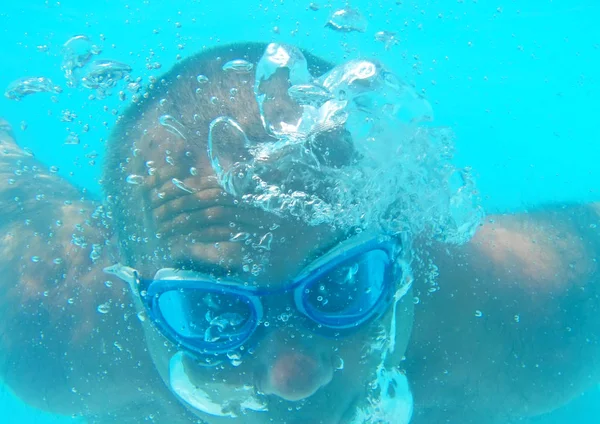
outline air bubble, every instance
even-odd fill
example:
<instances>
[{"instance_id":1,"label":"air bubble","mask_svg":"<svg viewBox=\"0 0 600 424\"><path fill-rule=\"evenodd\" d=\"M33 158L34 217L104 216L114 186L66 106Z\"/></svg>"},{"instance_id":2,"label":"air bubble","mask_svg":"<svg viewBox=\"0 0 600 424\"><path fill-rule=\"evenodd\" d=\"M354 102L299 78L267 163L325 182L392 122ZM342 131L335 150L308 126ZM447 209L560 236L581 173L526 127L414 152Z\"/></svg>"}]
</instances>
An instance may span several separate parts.
<instances>
[{"instance_id":1,"label":"air bubble","mask_svg":"<svg viewBox=\"0 0 600 424\"><path fill-rule=\"evenodd\" d=\"M126 181L128 184L137 185L142 184L144 181L144 177L139 175L134 174L130 174L132 175L127 176Z\"/></svg>"},{"instance_id":2,"label":"air bubble","mask_svg":"<svg viewBox=\"0 0 600 424\"><path fill-rule=\"evenodd\" d=\"M214 326L210 326L205 330L204 337L204 341L207 342L214 342L218 341L221 337L221 334L218 328Z\"/></svg>"},{"instance_id":3,"label":"air bubble","mask_svg":"<svg viewBox=\"0 0 600 424\"><path fill-rule=\"evenodd\" d=\"M110 310L110 304L106 303L102 303L104 304L100 304L97 308L97 311L102 314L107 314Z\"/></svg>"},{"instance_id":4,"label":"air bubble","mask_svg":"<svg viewBox=\"0 0 600 424\"><path fill-rule=\"evenodd\" d=\"M239 352L233 351L231 351L227 353L227 357L232 360L237 360L241 359L241 355Z\"/></svg>"},{"instance_id":5,"label":"air bubble","mask_svg":"<svg viewBox=\"0 0 600 424\"><path fill-rule=\"evenodd\" d=\"M396 36L397 34L396 32L383 30L376 33L375 36L375 40L384 44L384 49L388 50L394 45L400 44Z\"/></svg>"},{"instance_id":6,"label":"air bubble","mask_svg":"<svg viewBox=\"0 0 600 424\"><path fill-rule=\"evenodd\" d=\"M273 235L271 232L267 232L269 233L264 234L259 241L259 243L255 245L252 246L259 249L267 250L271 250L271 244L273 239Z\"/></svg>"},{"instance_id":7,"label":"air bubble","mask_svg":"<svg viewBox=\"0 0 600 424\"><path fill-rule=\"evenodd\" d=\"M234 242L240 242L249 239L250 235L249 233L245 232L239 232L230 238L229 241Z\"/></svg>"},{"instance_id":8,"label":"air bubble","mask_svg":"<svg viewBox=\"0 0 600 424\"><path fill-rule=\"evenodd\" d=\"M97 98L101 99L105 97L109 94L109 90L117 85L118 82L128 76L132 69L129 65L113 60L96 60L84 69L87 71L80 81L81 85L89 89L95 90Z\"/></svg>"},{"instance_id":9,"label":"air bubble","mask_svg":"<svg viewBox=\"0 0 600 424\"><path fill-rule=\"evenodd\" d=\"M62 89L59 87L54 85L51 80L45 77L30 77L26 78L21 78L10 83L6 89L4 95L7 99L16 100L20 100L24 97L34 93L44 92L57 93L61 93Z\"/></svg>"},{"instance_id":10,"label":"air bubble","mask_svg":"<svg viewBox=\"0 0 600 424\"><path fill-rule=\"evenodd\" d=\"M228 71L238 73L246 73L250 72L253 68L253 64L245 60L241 59L237 59L228 62L222 66L223 71Z\"/></svg>"},{"instance_id":11,"label":"air bubble","mask_svg":"<svg viewBox=\"0 0 600 424\"><path fill-rule=\"evenodd\" d=\"M333 99L335 97L328 90L320 86L312 84L300 84L291 86L288 90L288 94L293 100L302 105L308 105L316 107L320 107L328 101Z\"/></svg>"},{"instance_id":12,"label":"air bubble","mask_svg":"<svg viewBox=\"0 0 600 424\"><path fill-rule=\"evenodd\" d=\"M131 82L126 85L126 87L129 92L133 94L137 93L141 88L141 84L140 84L136 82Z\"/></svg>"},{"instance_id":13,"label":"air bubble","mask_svg":"<svg viewBox=\"0 0 600 424\"><path fill-rule=\"evenodd\" d=\"M367 21L359 11L348 6L332 13L325 27L327 27L340 32L351 32L355 31L360 32L365 32L367 28Z\"/></svg>"},{"instance_id":14,"label":"air bubble","mask_svg":"<svg viewBox=\"0 0 600 424\"><path fill-rule=\"evenodd\" d=\"M77 145L81 142L80 141L78 134L71 132L67 137L65 140L64 144L69 145Z\"/></svg>"},{"instance_id":15,"label":"air bubble","mask_svg":"<svg viewBox=\"0 0 600 424\"><path fill-rule=\"evenodd\" d=\"M169 132L183 139L183 140L187 140L185 135L186 131L185 127L180 122L170 115L162 115L159 119L159 123Z\"/></svg>"},{"instance_id":16,"label":"air bubble","mask_svg":"<svg viewBox=\"0 0 600 424\"><path fill-rule=\"evenodd\" d=\"M178 179L174 178L172 180L173 185L174 185L181 190L182 190L190 194L195 192L196 190L186 185L185 183Z\"/></svg>"},{"instance_id":17,"label":"air bubble","mask_svg":"<svg viewBox=\"0 0 600 424\"><path fill-rule=\"evenodd\" d=\"M101 53L101 51L98 47L94 45L88 37L84 35L78 35L71 38L64 43L62 50L63 60L61 66L67 80L69 86L76 86L78 82L75 73L78 68L83 68L89 61L92 56Z\"/></svg>"}]
</instances>

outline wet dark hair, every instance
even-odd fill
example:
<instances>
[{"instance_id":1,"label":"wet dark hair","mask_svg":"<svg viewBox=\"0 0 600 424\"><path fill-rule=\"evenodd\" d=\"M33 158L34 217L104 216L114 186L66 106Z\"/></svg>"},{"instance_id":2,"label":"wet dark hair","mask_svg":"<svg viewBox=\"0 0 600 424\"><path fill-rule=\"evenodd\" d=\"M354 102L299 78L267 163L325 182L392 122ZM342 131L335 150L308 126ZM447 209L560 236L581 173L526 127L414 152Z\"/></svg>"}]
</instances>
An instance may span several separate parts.
<instances>
[{"instance_id":1,"label":"wet dark hair","mask_svg":"<svg viewBox=\"0 0 600 424\"><path fill-rule=\"evenodd\" d=\"M181 131L186 139L186 149L196 149L198 153L206 155L206 147L210 122L220 116L230 116L240 124L248 138L260 141L269 139L269 135L265 132L254 95L254 70L244 75L223 71L223 65L231 60L244 59L256 66L268 44L251 42L226 45L208 49L180 62L150 85L141 101L133 104L121 115L108 140L103 176L103 186L112 215L124 260L131 260L136 250L134 243L144 230L143 225L147 199L139 196L134 186L126 182L127 176L138 172L141 165L134 166L136 145L148 131L148 127L160 116L169 116L181 124ZM269 92L281 101L272 103L274 112L282 115L297 113L297 106L289 101L287 73L280 72L274 83L282 84ZM333 65L303 50L311 75L320 75L331 69ZM163 140L152 140L149 145L137 146L143 149L158 148ZM202 83L198 80L199 75L205 76L209 82ZM238 88L234 97L231 93L231 87Z\"/></svg>"}]
</instances>

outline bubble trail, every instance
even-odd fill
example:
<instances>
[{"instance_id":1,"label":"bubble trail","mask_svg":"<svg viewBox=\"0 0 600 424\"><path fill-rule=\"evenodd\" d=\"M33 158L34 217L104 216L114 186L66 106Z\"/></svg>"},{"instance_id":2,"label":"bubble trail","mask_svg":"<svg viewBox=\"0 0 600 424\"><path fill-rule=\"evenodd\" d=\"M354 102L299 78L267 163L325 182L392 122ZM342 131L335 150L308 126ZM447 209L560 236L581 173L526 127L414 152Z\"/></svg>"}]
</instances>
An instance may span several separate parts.
<instances>
[{"instance_id":1,"label":"bubble trail","mask_svg":"<svg viewBox=\"0 0 600 424\"><path fill-rule=\"evenodd\" d=\"M81 84L85 87L91 89L96 90L100 98L104 97L109 89L115 87L118 82L128 76L132 69L129 65L121 62L110 60L95 60L86 69L86 73L81 79Z\"/></svg>"},{"instance_id":2,"label":"bubble trail","mask_svg":"<svg viewBox=\"0 0 600 424\"><path fill-rule=\"evenodd\" d=\"M94 45L86 35L77 35L67 40L63 46L62 51L63 59L61 67L67 80L67 85L73 87L77 85L78 81L75 75L75 70L78 68L82 68L86 65L93 55L97 55L101 53L101 49Z\"/></svg>"},{"instance_id":3,"label":"bubble trail","mask_svg":"<svg viewBox=\"0 0 600 424\"><path fill-rule=\"evenodd\" d=\"M231 123L231 118L221 117L210 125L208 154L219 183L228 193L247 203L279 216L289 215L300 218L310 225L333 223L341 228L372 228L391 233L410 232L414 234L426 232L447 243L461 244L469 240L483 215L473 178L452 165L453 133L445 128L432 126L433 113L430 103L377 60L354 59L339 65L319 76L310 75L305 57L297 47L274 43L268 45L256 67L254 92L264 128L273 138L273 143L243 144L249 155L232 166L222 167L218 150L227 140L223 131L214 131L216 124ZM297 113L282 117L267 83L281 67L287 71L289 100L298 106ZM354 14L348 9L334 13L340 27L353 22L343 20ZM382 41L394 37L393 33L381 33Z\"/></svg>"},{"instance_id":4,"label":"bubble trail","mask_svg":"<svg viewBox=\"0 0 600 424\"><path fill-rule=\"evenodd\" d=\"M26 78L21 78L10 83L6 89L4 94L7 99L20 101L24 97L31 94L42 92L61 93L62 89L58 86L54 85L51 80L45 77L24 77Z\"/></svg>"}]
</instances>

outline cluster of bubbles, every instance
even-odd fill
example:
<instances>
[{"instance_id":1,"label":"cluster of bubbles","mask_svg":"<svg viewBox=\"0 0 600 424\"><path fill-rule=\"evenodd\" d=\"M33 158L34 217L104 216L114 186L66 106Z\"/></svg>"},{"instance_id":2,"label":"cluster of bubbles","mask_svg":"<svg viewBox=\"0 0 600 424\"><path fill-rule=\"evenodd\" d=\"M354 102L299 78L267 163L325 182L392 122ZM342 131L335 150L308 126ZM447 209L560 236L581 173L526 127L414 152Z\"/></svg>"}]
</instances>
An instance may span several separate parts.
<instances>
[{"instance_id":1,"label":"cluster of bubbles","mask_svg":"<svg viewBox=\"0 0 600 424\"><path fill-rule=\"evenodd\" d=\"M7 87L4 94L7 99L14 100L20 100L24 97L31 94L40 92L61 93L62 89L58 86L54 85L52 81L45 77L23 77L11 82Z\"/></svg>"},{"instance_id":2,"label":"cluster of bubbles","mask_svg":"<svg viewBox=\"0 0 600 424\"><path fill-rule=\"evenodd\" d=\"M114 88L119 81L127 77L131 71L131 67L126 64L114 60L98 59L94 58L102 52L100 48L93 44L87 36L83 35L79 35L69 39L63 46L62 52L63 56L61 67L67 81L67 86L74 87L80 85L88 89L95 91L96 97L101 99L106 97L110 89Z\"/></svg>"},{"instance_id":3,"label":"cluster of bubbles","mask_svg":"<svg viewBox=\"0 0 600 424\"><path fill-rule=\"evenodd\" d=\"M334 30L344 32L350 32L354 31L361 32L365 32L367 28L368 23L364 16L356 9L349 6L346 7L333 12L326 24L326 26Z\"/></svg>"},{"instance_id":4,"label":"cluster of bubbles","mask_svg":"<svg viewBox=\"0 0 600 424\"><path fill-rule=\"evenodd\" d=\"M368 21L359 10L348 5L340 9L332 11L324 26L337 32L346 33L356 32L361 33L366 33L368 26ZM387 30L382 30L375 33L374 40L383 44L387 51L393 46L399 44L399 40L396 32ZM314 2L309 4L309 9L316 12L320 10L320 6Z\"/></svg>"},{"instance_id":5,"label":"cluster of bubbles","mask_svg":"<svg viewBox=\"0 0 600 424\"><path fill-rule=\"evenodd\" d=\"M281 216L295 216L311 225L328 224L345 229L374 229L392 234L408 231L415 233L428 230L445 242L462 243L471 238L483 215L470 169L458 169L451 163L453 147L452 134L449 130L431 126L432 111L428 102L376 61L352 60L338 66L321 76L311 76L304 54L295 47L279 44L270 44L255 69L255 95L265 130L276 141L258 143L250 140L233 117L221 116L212 121L209 130L208 151L212 166L220 184L227 192L249 204ZM282 118L279 109L272 107L269 81L283 68L289 76L288 99L301 114ZM235 134L247 152L247 157L232 164L227 161L227 144L222 137L224 127L228 128L228 141Z\"/></svg>"},{"instance_id":6,"label":"cluster of bubbles","mask_svg":"<svg viewBox=\"0 0 600 424\"><path fill-rule=\"evenodd\" d=\"M129 65L114 60L96 59L97 55L101 54L102 50L85 35L77 35L66 41L62 48L62 59L61 67L67 82L67 87L74 87L81 86L95 92L95 97L101 99L106 97L119 81L124 79L129 80L129 75L132 69ZM39 92L62 93L62 88L46 77L28 77L20 78L10 83L4 93L5 97L12 100L19 100L28 95ZM139 84L134 88L136 93L139 88ZM129 82L134 85L138 82ZM131 87L127 87L131 91Z\"/></svg>"},{"instance_id":7,"label":"cluster of bubbles","mask_svg":"<svg viewBox=\"0 0 600 424\"><path fill-rule=\"evenodd\" d=\"M405 375L396 368L390 369L381 366L377 371L376 378L370 385L370 392L367 399L366 405L358 408L350 424L386 424L391 423L404 424L408 424L411 419L413 411L413 398L409 388L408 381Z\"/></svg>"}]
</instances>

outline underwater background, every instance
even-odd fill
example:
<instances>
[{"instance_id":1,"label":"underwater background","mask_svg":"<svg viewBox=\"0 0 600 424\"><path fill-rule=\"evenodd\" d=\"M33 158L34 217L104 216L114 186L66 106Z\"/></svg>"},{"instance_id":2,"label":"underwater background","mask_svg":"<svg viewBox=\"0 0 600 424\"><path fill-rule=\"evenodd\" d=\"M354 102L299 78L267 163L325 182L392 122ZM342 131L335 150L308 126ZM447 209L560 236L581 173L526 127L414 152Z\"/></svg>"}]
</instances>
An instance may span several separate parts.
<instances>
[{"instance_id":1,"label":"underwater background","mask_svg":"<svg viewBox=\"0 0 600 424\"><path fill-rule=\"evenodd\" d=\"M296 45L335 62L362 57L377 58L426 97L433 107L436 125L451 127L456 136L456 164L472 167L487 212L526 210L552 202L600 201L600 132L597 115L600 92L600 3L595 0L414 0L350 1L350 6L360 12L364 20L353 22L364 31L341 31L325 26L332 12L346 6L346 1L219 1L97 0L92 2L27 0L12 3L4 0L0 6L0 88L4 89L19 78L44 76L63 88L62 93L39 93L16 101L0 97L0 117L6 118L13 126L19 145L30 149L45 165L58 167L58 173L78 185L100 195L99 180L105 141L117 115L131 103L131 92L122 101L116 93L125 89L122 81L107 98L89 100L89 89L67 87L61 64L63 44L73 36L84 35L103 52L100 57L125 63L132 68L131 76L146 82L150 76L158 76L178 61L206 47L238 41L277 41ZM600 423L600 389L595 389L549 417L540 417L538 423ZM0 422L5 424L62 423L73 421L32 410L13 397L8 390L0 386ZM79 144L64 144L72 132L78 136Z\"/></svg>"}]
</instances>

